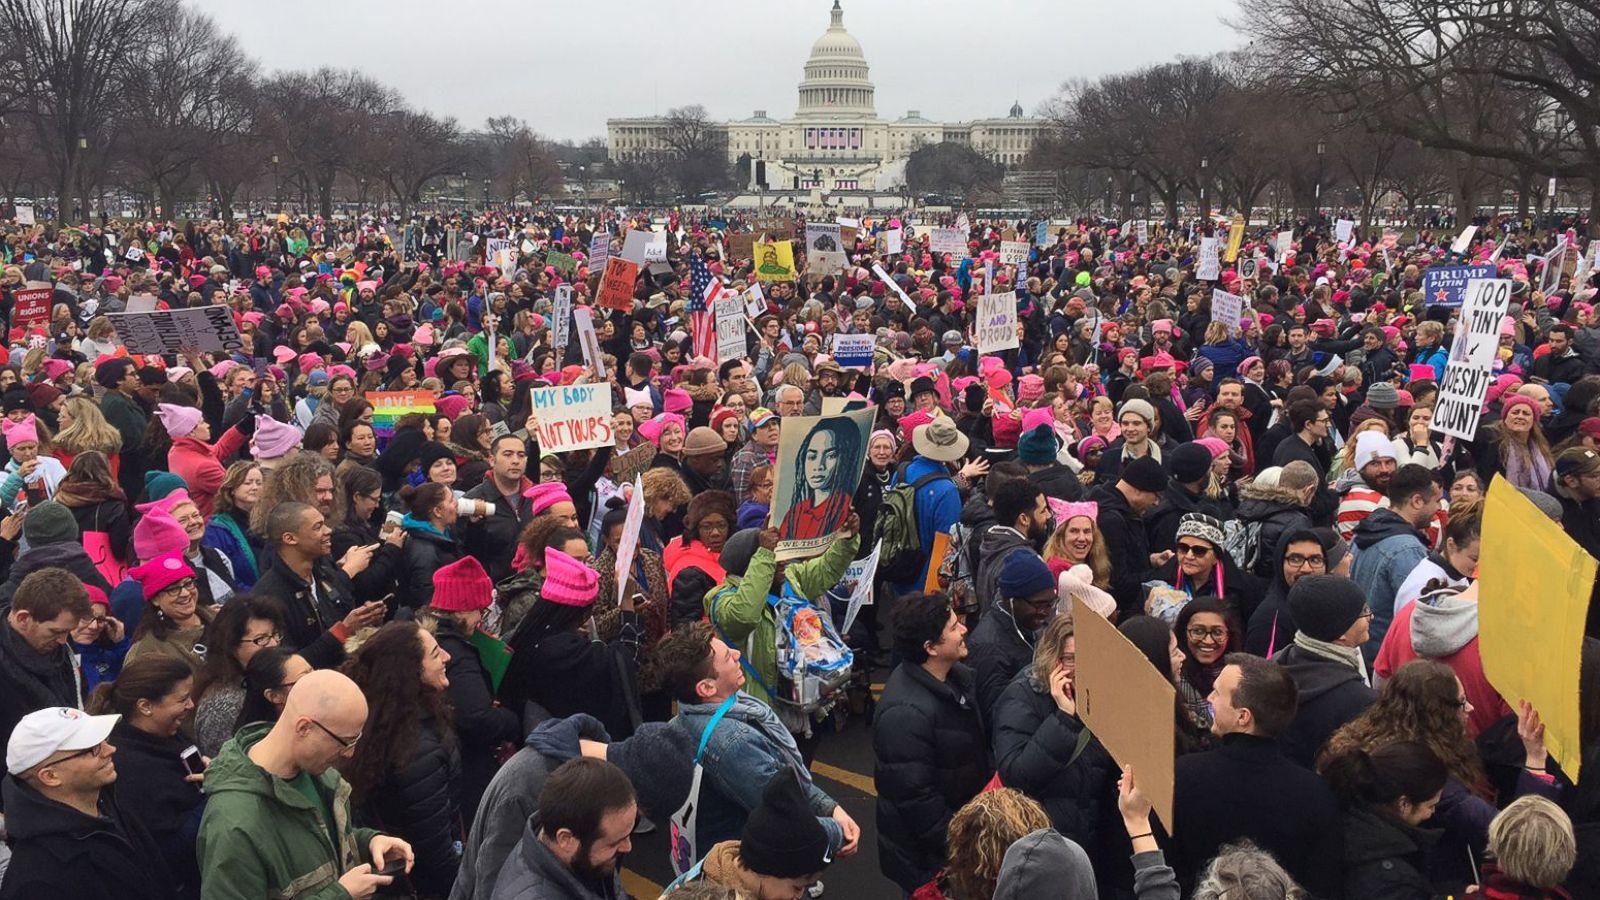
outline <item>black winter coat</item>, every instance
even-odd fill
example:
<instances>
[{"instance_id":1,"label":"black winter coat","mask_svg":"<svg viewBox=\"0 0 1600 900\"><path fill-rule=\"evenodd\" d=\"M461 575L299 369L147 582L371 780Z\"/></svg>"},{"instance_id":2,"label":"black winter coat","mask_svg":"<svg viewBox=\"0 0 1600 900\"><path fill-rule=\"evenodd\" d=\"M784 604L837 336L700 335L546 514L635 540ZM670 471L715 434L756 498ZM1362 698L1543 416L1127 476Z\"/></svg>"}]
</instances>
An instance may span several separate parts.
<instances>
[{"instance_id":1,"label":"black winter coat","mask_svg":"<svg viewBox=\"0 0 1600 900\"><path fill-rule=\"evenodd\" d=\"M1143 522L1114 483L1093 487L1086 498L1099 504L1097 523L1103 537L1112 567L1110 592L1116 601L1122 619L1143 613L1143 583L1150 575L1148 535Z\"/></svg>"},{"instance_id":2,"label":"black winter coat","mask_svg":"<svg viewBox=\"0 0 1600 900\"><path fill-rule=\"evenodd\" d=\"M535 702L553 717L561 718L583 712L600 720L615 741L633 734L632 712L634 675L633 666L638 647L639 621L637 614L623 613L623 628L617 639L604 643L590 640L586 633L573 630L546 635L540 642L523 645L514 633L510 641L513 653L499 693L501 703L522 718L527 701Z\"/></svg>"},{"instance_id":3,"label":"black winter coat","mask_svg":"<svg viewBox=\"0 0 1600 900\"><path fill-rule=\"evenodd\" d=\"M445 670L449 679L447 692L453 708L454 726L461 743L460 751L463 776L458 802L464 822L473 821L480 799L498 767L496 752L503 742L520 744L525 737L518 714L496 704L490 676L477 650L450 620L441 620L435 633L439 645L451 656Z\"/></svg>"},{"instance_id":4,"label":"black winter coat","mask_svg":"<svg viewBox=\"0 0 1600 900\"><path fill-rule=\"evenodd\" d=\"M475 522L467 522L463 531L463 547L467 553L479 559L496 584L514 574L511 566L521 530L532 518L531 507L532 501L522 496L520 492L509 498L501 494L495 486L492 477L487 477L464 495L468 498L486 500L495 506L495 513Z\"/></svg>"},{"instance_id":5,"label":"black winter coat","mask_svg":"<svg viewBox=\"0 0 1600 900\"><path fill-rule=\"evenodd\" d=\"M948 824L956 811L980 791L992 773L971 671L959 663L942 683L917 664L903 661L890 675L876 710L873 725L879 865L884 875L909 892L926 883L945 862Z\"/></svg>"},{"instance_id":6,"label":"black winter coat","mask_svg":"<svg viewBox=\"0 0 1600 900\"><path fill-rule=\"evenodd\" d=\"M30 574L41 569L51 567L64 568L83 582L101 588L109 597L112 587L90 559L83 546L77 543L63 543L32 547L15 559L5 583L0 583L0 604L9 604L22 581Z\"/></svg>"},{"instance_id":7,"label":"black winter coat","mask_svg":"<svg viewBox=\"0 0 1600 900\"><path fill-rule=\"evenodd\" d=\"M986 723L992 725L995 705L1012 680L1031 663L1034 649L1020 634L1007 604L1000 603L992 605L967 638L969 653L965 663L973 672L978 703Z\"/></svg>"},{"instance_id":8,"label":"black winter coat","mask_svg":"<svg viewBox=\"0 0 1600 900\"><path fill-rule=\"evenodd\" d=\"M1335 731L1356 718L1376 701L1377 693L1363 682L1359 673L1348 665L1308 653L1297 646L1291 645L1274 656L1274 660L1290 674L1297 686L1299 702L1295 717L1280 737L1284 755L1308 769L1314 769L1318 754Z\"/></svg>"},{"instance_id":9,"label":"black winter coat","mask_svg":"<svg viewBox=\"0 0 1600 900\"><path fill-rule=\"evenodd\" d=\"M1097 847L1095 829L1107 802L1114 797L1119 768L1098 740L1090 738L1082 753L1072 759L1085 727L1081 720L1060 711L1048 690L1036 689L1026 668L1009 683L992 711L994 756L1001 782L1039 801L1050 817L1052 827L1085 848Z\"/></svg>"},{"instance_id":10,"label":"black winter coat","mask_svg":"<svg viewBox=\"0 0 1600 900\"><path fill-rule=\"evenodd\" d=\"M1176 762L1173 807L1174 825L1167 858L1187 888L1223 845L1247 838L1272 854L1298 883L1317 897L1340 897L1341 819L1336 798L1320 777L1286 759L1272 739L1237 733L1224 736L1221 745L1209 751L1180 756Z\"/></svg>"},{"instance_id":11,"label":"black winter coat","mask_svg":"<svg viewBox=\"0 0 1600 900\"><path fill-rule=\"evenodd\" d=\"M1365 808L1352 808L1345 813L1343 825L1344 898L1382 898L1386 900L1429 900L1436 895L1427 876L1429 852L1440 836L1440 831L1409 826L1387 815Z\"/></svg>"},{"instance_id":12,"label":"black winter coat","mask_svg":"<svg viewBox=\"0 0 1600 900\"><path fill-rule=\"evenodd\" d=\"M111 549L120 561L131 563L132 537L133 524L130 518L128 503L123 499L111 499L80 506L67 506L72 513L81 533L91 531L103 532L108 535Z\"/></svg>"},{"instance_id":13,"label":"black winter coat","mask_svg":"<svg viewBox=\"0 0 1600 900\"><path fill-rule=\"evenodd\" d=\"M1241 489L1241 502L1236 510L1235 519L1243 526L1260 523L1257 564L1251 569L1251 574L1264 578L1271 578L1274 552L1284 534L1293 531L1312 528L1312 523L1306 509L1298 504L1297 499L1291 492L1281 489L1248 485Z\"/></svg>"},{"instance_id":14,"label":"black winter coat","mask_svg":"<svg viewBox=\"0 0 1600 900\"><path fill-rule=\"evenodd\" d=\"M457 801L462 766L453 733L447 742L441 734L441 724L429 716L418 722L418 736L409 761L399 766L372 790L363 805L374 826L409 842L415 854L415 864L409 879L423 895L448 895L461 861L454 844L463 837Z\"/></svg>"},{"instance_id":15,"label":"black winter coat","mask_svg":"<svg viewBox=\"0 0 1600 900\"><path fill-rule=\"evenodd\" d=\"M1036 485L1049 497L1067 501L1078 501L1084 493L1083 484L1069 466L1062 465L1053 465L1030 473L1027 480Z\"/></svg>"},{"instance_id":16,"label":"black winter coat","mask_svg":"<svg viewBox=\"0 0 1600 900\"><path fill-rule=\"evenodd\" d=\"M408 528L406 541L402 547L395 594L396 606L416 610L430 605L434 593L433 574L441 568L462 558L463 550L455 539L424 530Z\"/></svg>"},{"instance_id":17,"label":"black winter coat","mask_svg":"<svg viewBox=\"0 0 1600 900\"><path fill-rule=\"evenodd\" d=\"M310 585L290 569L276 553L272 553L265 572L251 591L253 595L270 597L278 601L285 609L283 646L295 649L313 668L329 668L339 665L345 658L343 643L329 631L356 607L348 577L326 556L313 564L312 574L318 585L314 594Z\"/></svg>"},{"instance_id":18,"label":"black winter coat","mask_svg":"<svg viewBox=\"0 0 1600 900\"><path fill-rule=\"evenodd\" d=\"M200 883L195 844L205 798L198 786L184 780L188 774L180 755L193 743L181 734L170 738L157 737L138 730L122 720L114 727L109 739L116 751L112 759L118 776L113 788L118 806L145 827L159 848L180 897L200 897Z\"/></svg>"},{"instance_id":19,"label":"black winter coat","mask_svg":"<svg viewBox=\"0 0 1600 900\"><path fill-rule=\"evenodd\" d=\"M1202 513L1220 521L1230 518L1222 504L1202 494L1198 495L1191 494L1182 484L1172 480L1163 493L1159 502L1144 518L1149 546L1158 551L1174 548L1178 527L1182 516L1189 513Z\"/></svg>"},{"instance_id":20,"label":"black winter coat","mask_svg":"<svg viewBox=\"0 0 1600 900\"><path fill-rule=\"evenodd\" d=\"M175 892L154 840L134 816L119 809L110 792L101 792L101 817L91 818L72 808L49 800L11 775L4 778L3 789L7 831L12 856L0 886L0 900L69 900L172 900Z\"/></svg>"},{"instance_id":21,"label":"black winter coat","mask_svg":"<svg viewBox=\"0 0 1600 900\"><path fill-rule=\"evenodd\" d=\"M332 537L332 559L339 560L353 547L378 544L366 568L351 579L352 593L358 603L381 599L395 592L397 573L401 559L401 549L382 540L378 530L369 522L356 519L351 510Z\"/></svg>"}]
</instances>

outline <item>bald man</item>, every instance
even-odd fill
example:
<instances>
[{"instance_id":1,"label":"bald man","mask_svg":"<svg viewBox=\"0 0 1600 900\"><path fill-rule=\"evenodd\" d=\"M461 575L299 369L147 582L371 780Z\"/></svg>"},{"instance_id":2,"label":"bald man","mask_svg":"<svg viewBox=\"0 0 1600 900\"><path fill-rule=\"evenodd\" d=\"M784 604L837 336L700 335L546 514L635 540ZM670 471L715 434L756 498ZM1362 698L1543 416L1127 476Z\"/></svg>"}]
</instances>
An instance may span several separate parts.
<instances>
[{"instance_id":1,"label":"bald man","mask_svg":"<svg viewBox=\"0 0 1600 900\"><path fill-rule=\"evenodd\" d=\"M204 790L209 799L197 842L204 900L254 900L270 896L364 900L393 878L376 873L388 864L410 871L414 860L411 847L403 840L351 826L350 788L332 766L355 751L369 712L359 686L338 671L324 670L309 673L294 684L278 722L248 725L226 743L206 771Z\"/></svg>"}]
</instances>

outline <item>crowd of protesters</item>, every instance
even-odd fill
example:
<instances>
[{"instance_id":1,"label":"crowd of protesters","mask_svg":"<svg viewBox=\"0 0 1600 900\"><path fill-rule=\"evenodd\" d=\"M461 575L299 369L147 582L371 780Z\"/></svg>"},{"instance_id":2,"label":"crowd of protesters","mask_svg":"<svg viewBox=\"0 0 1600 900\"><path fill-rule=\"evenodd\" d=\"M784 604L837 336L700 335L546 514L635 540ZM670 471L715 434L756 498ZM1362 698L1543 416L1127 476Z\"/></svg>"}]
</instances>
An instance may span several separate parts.
<instances>
[{"instance_id":1,"label":"crowd of protesters","mask_svg":"<svg viewBox=\"0 0 1600 900\"><path fill-rule=\"evenodd\" d=\"M865 217L844 228L845 266L815 270L796 243L796 273L784 279L732 248L805 218L602 208L592 213L444 213L407 222L369 218L6 227L0 241L0 407L0 722L6 862L0 898L618 898L632 836L693 814L672 896L790 900L822 894L829 863L862 853L905 898L1265 898L1600 897L1600 781L1573 783L1547 747L1538 710L1490 684L1479 656L1477 571L1485 494L1496 477L1520 490L1591 555L1600 556L1600 322L1588 269L1546 277L1539 260L1565 236L1488 220L1462 251L1429 230L1337 240L1324 217L1289 224L1295 241L1281 254L1274 230L1245 228L1238 266L1199 280L1201 238L1228 238L1228 225ZM1174 688L1175 791L1169 823L1078 716L1074 598L1110 621ZM780 559L773 507L783 420L828 414L855 402L875 410L864 470L846 524L810 559ZM1476 436L1450 441L1429 428L1460 313L1422 290L1430 266L1491 264L1514 286ZM804 709L780 697L777 608L810 607L842 626L839 582L898 524L911 531L918 556L878 570L871 604L846 635L859 675ZM875 843L810 771L829 718L872 709ZM552 454L539 448L534 389L602 383L613 407L611 445ZM242 346L131 353L116 332L120 313L213 306L228 310ZM664 234L666 258L644 267L623 304L603 307L589 252L622 253L630 229ZM1600 642L1583 638L1581 758L1600 767ZM743 354L719 358L702 276L750 311ZM978 297L1015 297L1016 348L978 352ZM381 415L368 395L401 390L431 400L423 410ZM871 334L872 364L841 366L835 336ZM594 322L592 346L554 316L566 293ZM932 226L963 228L966 254L931 252ZM1212 317L1217 287L1246 298L1237 322ZM1015 240L1032 245L1020 266L1001 262Z\"/></svg>"}]
</instances>

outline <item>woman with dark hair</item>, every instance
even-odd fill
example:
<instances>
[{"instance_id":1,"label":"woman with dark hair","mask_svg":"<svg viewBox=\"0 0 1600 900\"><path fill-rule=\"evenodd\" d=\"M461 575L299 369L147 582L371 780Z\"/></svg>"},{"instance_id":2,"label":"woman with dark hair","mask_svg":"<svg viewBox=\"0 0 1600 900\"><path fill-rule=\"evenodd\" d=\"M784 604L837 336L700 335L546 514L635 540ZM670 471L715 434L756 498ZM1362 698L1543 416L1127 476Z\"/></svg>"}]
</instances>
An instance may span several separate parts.
<instances>
[{"instance_id":1,"label":"woman with dark hair","mask_svg":"<svg viewBox=\"0 0 1600 900\"><path fill-rule=\"evenodd\" d=\"M181 553L176 551L159 557L129 571L129 576L141 586L146 605L134 635L134 642L126 658L129 663L142 656L156 655L183 660L197 673L203 661L206 648L202 641L205 630L219 608L200 606L196 574L183 559Z\"/></svg>"},{"instance_id":2,"label":"woman with dark hair","mask_svg":"<svg viewBox=\"0 0 1600 900\"><path fill-rule=\"evenodd\" d=\"M1242 648L1243 637L1236 623L1222 603L1214 598L1199 598L1189 602L1180 610L1174 624L1174 633L1178 636L1186 657L1182 667L1182 679L1199 697L1204 698L1211 693L1216 677L1220 674L1227 654Z\"/></svg>"},{"instance_id":3,"label":"woman with dark hair","mask_svg":"<svg viewBox=\"0 0 1600 900\"><path fill-rule=\"evenodd\" d=\"M1378 746L1370 752L1354 748L1338 756L1323 758L1318 769L1340 797L1344 812L1344 897L1395 900L1428 900L1437 895L1429 875L1429 853L1439 838L1439 830L1420 827L1433 816L1449 776L1446 766L1427 745L1410 741L1397 741Z\"/></svg>"},{"instance_id":4,"label":"woman with dark hair","mask_svg":"<svg viewBox=\"0 0 1600 900\"><path fill-rule=\"evenodd\" d=\"M199 869L195 854L195 841L205 799L200 787L203 776L196 773L210 760L196 752L186 760L185 753L195 749L180 728L193 709L193 670L181 660L154 656L128 662L115 681L100 684L86 702L86 711L95 715L113 713L121 716L107 740L117 751L111 758L117 774L113 787L118 807L147 830L161 851L178 890L175 897L192 899L200 896Z\"/></svg>"},{"instance_id":5,"label":"woman with dark hair","mask_svg":"<svg viewBox=\"0 0 1600 900\"><path fill-rule=\"evenodd\" d=\"M378 458L375 431L371 423L355 420L342 426L340 432L340 442L341 452L339 459L341 465L346 462L354 463L367 467L374 467Z\"/></svg>"},{"instance_id":6,"label":"woman with dark hair","mask_svg":"<svg viewBox=\"0 0 1600 900\"><path fill-rule=\"evenodd\" d=\"M463 489L470 489L480 484L489 469L488 457L494 436L491 424L484 416L475 413L461 416L453 424L451 442L447 445L454 454L458 470L456 484Z\"/></svg>"},{"instance_id":7,"label":"woman with dark hair","mask_svg":"<svg viewBox=\"0 0 1600 900\"><path fill-rule=\"evenodd\" d=\"M805 437L793 462L792 484L794 493L789 511L780 527L781 539L798 540L824 537L840 529L849 513L857 476L862 470L864 453L859 430L850 419L829 418L819 421Z\"/></svg>"},{"instance_id":8,"label":"woman with dark hair","mask_svg":"<svg viewBox=\"0 0 1600 900\"><path fill-rule=\"evenodd\" d=\"M313 422L305 431L302 438L302 447L305 451L317 454L331 462L338 460L340 450L338 429L332 423L324 422Z\"/></svg>"},{"instance_id":9,"label":"woman with dark hair","mask_svg":"<svg viewBox=\"0 0 1600 900\"><path fill-rule=\"evenodd\" d=\"M217 550L226 556L231 566L236 587L241 591L249 591L260 577L261 568L259 560L265 548L264 540L250 529L251 512L261 499L265 482L262 468L252 460L243 460L230 465L214 500L214 511L208 520L202 540L203 545Z\"/></svg>"},{"instance_id":10,"label":"woman with dark hair","mask_svg":"<svg viewBox=\"0 0 1600 900\"><path fill-rule=\"evenodd\" d=\"M59 483L53 498L71 511L82 535L94 533L101 535L112 558L104 563L96 561L103 574L129 562L132 543L132 526L127 498L116 481L106 456L98 451L89 450L76 454L64 478ZM86 539L86 547L94 557L94 548L90 548Z\"/></svg>"},{"instance_id":11,"label":"woman with dark hair","mask_svg":"<svg viewBox=\"0 0 1600 900\"><path fill-rule=\"evenodd\" d=\"M248 725L264 722L275 722L284 709L290 691L300 678L312 671L311 665L292 649L280 646L262 650L254 655L244 669L242 680L244 696L237 720L232 724L234 733Z\"/></svg>"},{"instance_id":12,"label":"woman with dark hair","mask_svg":"<svg viewBox=\"0 0 1600 900\"><path fill-rule=\"evenodd\" d=\"M628 577L627 593L642 595L643 599L636 602L644 633L643 644L647 651L662 637L668 628L668 610L671 580L667 576L661 555L646 547L635 547L632 569ZM621 617L616 580L617 553L626 519L626 505L617 497L611 502L618 504L602 517L600 535L603 550L592 564L599 573L598 595L594 608L594 619L600 640L611 640L617 637L621 627Z\"/></svg>"},{"instance_id":13,"label":"woman with dark hair","mask_svg":"<svg viewBox=\"0 0 1600 900\"><path fill-rule=\"evenodd\" d=\"M283 629L283 609L274 599L245 594L236 596L223 605L207 627L204 637L207 653L196 678L194 695L197 700L195 715L195 739L203 754L214 757L232 733L245 699L243 680L245 668L259 652L280 646Z\"/></svg>"},{"instance_id":14,"label":"woman with dark hair","mask_svg":"<svg viewBox=\"0 0 1600 900\"><path fill-rule=\"evenodd\" d=\"M312 423L325 422L336 426L340 425L343 411L346 406L357 401L366 402L357 393L355 379L347 375L342 374L334 376L329 380L325 396L318 405L313 415Z\"/></svg>"},{"instance_id":15,"label":"woman with dark hair","mask_svg":"<svg viewBox=\"0 0 1600 900\"><path fill-rule=\"evenodd\" d=\"M1176 748L1179 755L1206 749L1209 744L1210 714L1201 711L1207 706L1205 697L1194 693L1182 677L1182 667L1187 658L1176 635L1164 620L1150 616L1142 615L1129 618L1118 626L1118 630L1136 646L1163 677L1177 688L1175 714Z\"/></svg>"},{"instance_id":16,"label":"woman with dark hair","mask_svg":"<svg viewBox=\"0 0 1600 900\"><path fill-rule=\"evenodd\" d=\"M376 459L375 466L383 478L383 490L386 497L393 495L406 485L409 475L418 467L420 450L429 440L421 427L401 429L397 424L396 430L386 446Z\"/></svg>"},{"instance_id":17,"label":"woman with dark hair","mask_svg":"<svg viewBox=\"0 0 1600 900\"><path fill-rule=\"evenodd\" d=\"M460 862L458 843L462 838L457 797L460 789L461 765L447 690L449 654L441 648L434 636L413 622L396 621L383 626L368 638L340 668L365 694L369 709L367 724L351 758L340 767L352 790L352 801L375 827L408 841L416 857L409 879L423 897L448 895Z\"/></svg>"},{"instance_id":18,"label":"woman with dark hair","mask_svg":"<svg viewBox=\"0 0 1600 900\"><path fill-rule=\"evenodd\" d=\"M453 530L458 520L457 500L447 485L430 482L414 488L408 486L400 491L400 500L409 510L400 523L408 537L400 552L395 599L396 606L414 610L428 605L433 595L433 572L461 558L462 550Z\"/></svg>"},{"instance_id":19,"label":"woman with dark hair","mask_svg":"<svg viewBox=\"0 0 1600 900\"><path fill-rule=\"evenodd\" d=\"M1240 570L1224 546L1225 535L1221 521L1203 513L1186 513L1180 518L1173 548L1174 556L1156 570L1155 578L1183 592L1191 598L1212 597L1221 599L1229 610L1249 611L1251 599L1261 594L1257 579Z\"/></svg>"},{"instance_id":20,"label":"woman with dark hair","mask_svg":"<svg viewBox=\"0 0 1600 900\"><path fill-rule=\"evenodd\" d=\"M351 578L356 597L382 598L395 592L397 573L403 562L403 548L407 536L401 527L386 523L380 527L378 515L382 505L382 480L375 470L363 466L340 467L336 475L347 503L346 512L332 536L332 558L341 559L353 547L377 545L365 569Z\"/></svg>"}]
</instances>

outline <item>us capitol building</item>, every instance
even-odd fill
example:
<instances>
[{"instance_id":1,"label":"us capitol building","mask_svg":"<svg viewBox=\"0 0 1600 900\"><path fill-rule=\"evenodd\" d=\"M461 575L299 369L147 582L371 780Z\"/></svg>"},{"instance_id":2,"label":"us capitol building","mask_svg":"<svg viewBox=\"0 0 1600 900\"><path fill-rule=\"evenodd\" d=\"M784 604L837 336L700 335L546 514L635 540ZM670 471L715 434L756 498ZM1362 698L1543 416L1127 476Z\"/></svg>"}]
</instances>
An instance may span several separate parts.
<instances>
[{"instance_id":1,"label":"us capitol building","mask_svg":"<svg viewBox=\"0 0 1600 900\"><path fill-rule=\"evenodd\" d=\"M1019 102L1013 105L1006 117L958 123L934 123L913 110L893 122L880 119L875 108L875 91L860 42L844 29L842 7L834 0L829 28L814 42L799 85L798 109L792 118L777 121L759 109L751 118L715 126L725 131L730 163L745 156L765 162L765 181L770 190L823 192L843 200L845 194L896 191L903 182L905 160L918 146L943 142L964 143L995 162L1012 165L1022 162L1046 122L1025 115ZM663 133L670 126L666 116L609 119L607 123L609 159L619 161L666 151ZM748 171L736 174L740 184L750 180Z\"/></svg>"}]
</instances>

